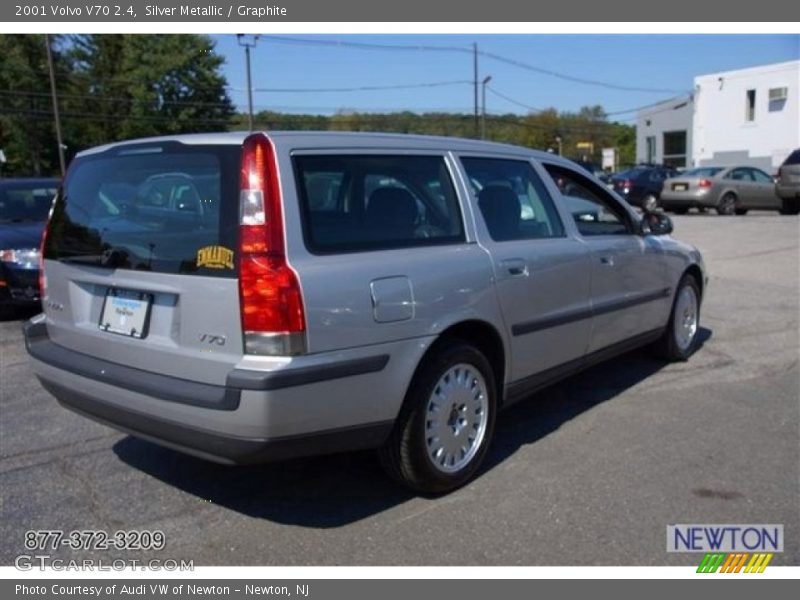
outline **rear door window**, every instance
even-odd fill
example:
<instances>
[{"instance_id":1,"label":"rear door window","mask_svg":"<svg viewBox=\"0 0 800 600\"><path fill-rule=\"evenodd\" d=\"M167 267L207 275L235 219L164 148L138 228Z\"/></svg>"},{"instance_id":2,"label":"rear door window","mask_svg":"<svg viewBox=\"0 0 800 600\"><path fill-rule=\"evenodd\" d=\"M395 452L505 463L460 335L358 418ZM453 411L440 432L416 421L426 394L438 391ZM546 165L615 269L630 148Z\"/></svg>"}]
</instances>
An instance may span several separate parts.
<instances>
[{"instance_id":1,"label":"rear door window","mask_svg":"<svg viewBox=\"0 0 800 600\"><path fill-rule=\"evenodd\" d=\"M454 187L443 156L337 155L312 155L300 154L293 157L306 245L310 251L318 253L349 252L464 242L462 217Z\"/></svg>"},{"instance_id":2,"label":"rear door window","mask_svg":"<svg viewBox=\"0 0 800 600\"><path fill-rule=\"evenodd\" d=\"M100 267L171 273L235 276L234 252L238 231L237 185L240 153L237 146L188 146L172 143L161 146L137 148L125 146L110 152L78 158L70 167L66 181L57 198L47 241L46 258Z\"/></svg>"}]
</instances>

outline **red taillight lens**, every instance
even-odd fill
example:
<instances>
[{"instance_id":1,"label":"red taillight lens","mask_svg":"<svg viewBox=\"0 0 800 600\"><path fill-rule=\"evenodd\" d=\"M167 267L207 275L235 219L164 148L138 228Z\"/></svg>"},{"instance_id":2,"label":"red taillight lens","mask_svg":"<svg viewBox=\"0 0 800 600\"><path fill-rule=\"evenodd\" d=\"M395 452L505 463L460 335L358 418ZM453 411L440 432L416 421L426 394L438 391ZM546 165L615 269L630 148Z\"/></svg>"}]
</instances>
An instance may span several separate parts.
<instances>
[{"instance_id":1,"label":"red taillight lens","mask_svg":"<svg viewBox=\"0 0 800 600\"><path fill-rule=\"evenodd\" d=\"M698 183L698 187L703 188L708 188L712 186L712 182L710 180L706 179L701 179Z\"/></svg>"},{"instance_id":2,"label":"red taillight lens","mask_svg":"<svg viewBox=\"0 0 800 600\"><path fill-rule=\"evenodd\" d=\"M243 145L240 181L239 283L242 321L247 352L277 354L298 352L299 345L295 335L305 333L305 323L302 296L297 276L287 263L285 255L280 187L274 150L270 140L261 133L248 136ZM295 336L291 341L276 339L276 335L286 337ZM269 339L269 344L263 341Z\"/></svg>"},{"instance_id":3,"label":"red taillight lens","mask_svg":"<svg viewBox=\"0 0 800 600\"><path fill-rule=\"evenodd\" d=\"M39 287L39 296L41 300L45 300L46 290L46 282L44 257L49 227L49 218L43 230L40 244L38 285Z\"/></svg>"},{"instance_id":4,"label":"red taillight lens","mask_svg":"<svg viewBox=\"0 0 800 600\"><path fill-rule=\"evenodd\" d=\"M281 259L266 256L248 255L240 258L240 286L242 301L242 322L246 332L273 332L278 333L301 332L305 329L302 299L296 275Z\"/></svg>"}]
</instances>

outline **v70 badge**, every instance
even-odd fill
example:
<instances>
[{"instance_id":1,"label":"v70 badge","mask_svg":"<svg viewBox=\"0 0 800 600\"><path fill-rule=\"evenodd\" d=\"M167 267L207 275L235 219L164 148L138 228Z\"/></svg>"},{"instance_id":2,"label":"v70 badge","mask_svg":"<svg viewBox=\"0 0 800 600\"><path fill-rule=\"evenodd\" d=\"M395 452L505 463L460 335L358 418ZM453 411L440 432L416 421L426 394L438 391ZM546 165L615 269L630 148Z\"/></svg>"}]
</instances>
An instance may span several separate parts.
<instances>
[{"instance_id":1,"label":"v70 badge","mask_svg":"<svg viewBox=\"0 0 800 600\"><path fill-rule=\"evenodd\" d=\"M199 335L199 340L210 345L224 346L226 343L226 337L221 335L215 335L204 333Z\"/></svg>"}]
</instances>

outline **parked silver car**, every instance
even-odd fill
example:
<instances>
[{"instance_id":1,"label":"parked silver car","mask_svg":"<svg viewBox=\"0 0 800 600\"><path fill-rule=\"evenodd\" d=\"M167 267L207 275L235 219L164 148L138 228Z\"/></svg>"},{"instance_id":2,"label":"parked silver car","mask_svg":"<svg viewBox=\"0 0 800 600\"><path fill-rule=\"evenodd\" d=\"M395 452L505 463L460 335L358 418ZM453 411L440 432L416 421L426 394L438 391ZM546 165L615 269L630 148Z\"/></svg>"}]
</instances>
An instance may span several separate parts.
<instances>
[{"instance_id":1,"label":"parked silver car","mask_svg":"<svg viewBox=\"0 0 800 600\"><path fill-rule=\"evenodd\" d=\"M759 169L751 167L721 167L707 166L689 170L678 176L665 180L659 203L664 209L681 214L694 207L700 209L713 208L721 215L745 215L750 209L773 210L782 210L782 204L775 192L775 182L768 174Z\"/></svg>"},{"instance_id":2,"label":"parked silver car","mask_svg":"<svg viewBox=\"0 0 800 600\"><path fill-rule=\"evenodd\" d=\"M686 360L696 347L701 301L707 280L699 251L670 237L671 223L665 215L648 214L643 219L593 177L566 159L517 147L449 138L371 134L274 132L197 135L139 140L88 150L76 158L57 197L45 242L45 313L26 324L26 341L38 378L59 402L83 415L160 444L215 461L241 463L362 448L378 448L389 474L424 494L446 492L466 483L476 472L488 449L498 410L556 380L616 354L653 342L667 359ZM154 181L166 201L150 198ZM555 181L571 191L564 197Z\"/></svg>"}]
</instances>

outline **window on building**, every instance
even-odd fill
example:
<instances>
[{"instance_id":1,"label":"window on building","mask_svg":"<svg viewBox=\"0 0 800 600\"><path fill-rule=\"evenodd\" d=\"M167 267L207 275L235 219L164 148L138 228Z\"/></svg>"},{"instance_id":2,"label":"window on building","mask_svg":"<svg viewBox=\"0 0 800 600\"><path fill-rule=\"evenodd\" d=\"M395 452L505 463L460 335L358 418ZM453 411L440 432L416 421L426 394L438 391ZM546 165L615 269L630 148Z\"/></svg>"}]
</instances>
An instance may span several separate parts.
<instances>
[{"instance_id":1,"label":"window on building","mask_svg":"<svg viewBox=\"0 0 800 600\"><path fill-rule=\"evenodd\" d=\"M663 165L674 168L682 168L686 167L687 150L687 134L686 130L664 132L663 137Z\"/></svg>"},{"instance_id":2,"label":"window on building","mask_svg":"<svg viewBox=\"0 0 800 600\"><path fill-rule=\"evenodd\" d=\"M768 112L777 112L782 111L787 102L788 94L788 87L780 87L778 88L773 88L769 90L768 103Z\"/></svg>"},{"instance_id":3,"label":"window on building","mask_svg":"<svg viewBox=\"0 0 800 600\"><path fill-rule=\"evenodd\" d=\"M755 113L756 93L756 89L746 90L746 121L751 122L755 120Z\"/></svg>"},{"instance_id":4,"label":"window on building","mask_svg":"<svg viewBox=\"0 0 800 600\"><path fill-rule=\"evenodd\" d=\"M656 140L655 136L648 136L646 139L646 162L650 164L655 163L656 151Z\"/></svg>"}]
</instances>

